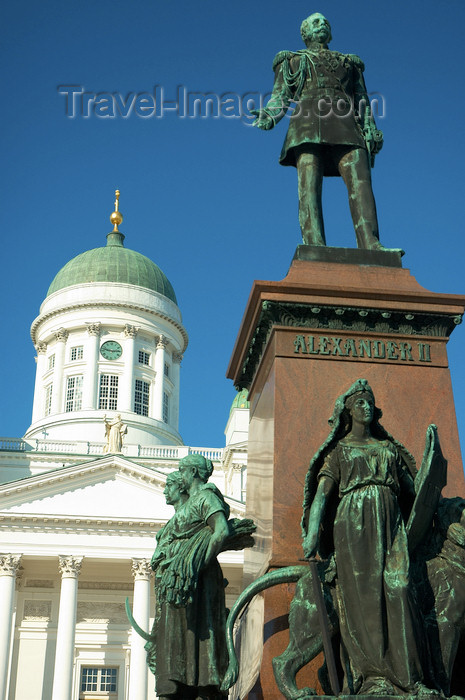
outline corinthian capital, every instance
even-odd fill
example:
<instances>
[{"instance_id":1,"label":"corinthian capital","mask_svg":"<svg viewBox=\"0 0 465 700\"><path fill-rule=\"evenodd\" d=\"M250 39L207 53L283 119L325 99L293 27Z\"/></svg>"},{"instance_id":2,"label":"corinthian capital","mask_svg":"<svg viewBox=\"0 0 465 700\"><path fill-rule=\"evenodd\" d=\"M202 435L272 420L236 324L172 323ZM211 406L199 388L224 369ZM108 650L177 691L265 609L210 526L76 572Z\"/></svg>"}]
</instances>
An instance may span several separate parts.
<instances>
[{"instance_id":1,"label":"corinthian capital","mask_svg":"<svg viewBox=\"0 0 465 700\"><path fill-rule=\"evenodd\" d=\"M172 358L174 363L180 365L182 361L183 357L182 353L177 352L173 352Z\"/></svg>"},{"instance_id":2,"label":"corinthian capital","mask_svg":"<svg viewBox=\"0 0 465 700\"><path fill-rule=\"evenodd\" d=\"M101 324L98 322L96 323L86 323L87 329L88 334L91 336L99 336Z\"/></svg>"},{"instance_id":3,"label":"corinthian capital","mask_svg":"<svg viewBox=\"0 0 465 700\"><path fill-rule=\"evenodd\" d=\"M9 575L10 576L16 576L21 560L21 554L0 554L0 575L3 576Z\"/></svg>"},{"instance_id":4,"label":"corinthian capital","mask_svg":"<svg viewBox=\"0 0 465 700\"><path fill-rule=\"evenodd\" d=\"M140 328L129 324L126 324L124 329L124 333L125 337L131 338L135 338L139 329Z\"/></svg>"},{"instance_id":5,"label":"corinthian capital","mask_svg":"<svg viewBox=\"0 0 465 700\"><path fill-rule=\"evenodd\" d=\"M36 351L38 355L41 354L45 354L47 349L47 344L44 342L40 343L37 343L35 346Z\"/></svg>"},{"instance_id":6,"label":"corinthian capital","mask_svg":"<svg viewBox=\"0 0 465 700\"><path fill-rule=\"evenodd\" d=\"M158 338L157 346L155 347L160 348L166 348L168 344L168 341L166 337L162 335L161 334Z\"/></svg>"},{"instance_id":7,"label":"corinthian capital","mask_svg":"<svg viewBox=\"0 0 465 700\"><path fill-rule=\"evenodd\" d=\"M54 332L54 335L57 341L66 342L67 339L69 335L68 331L65 330L67 329L61 328Z\"/></svg>"},{"instance_id":8,"label":"corinthian capital","mask_svg":"<svg viewBox=\"0 0 465 700\"><path fill-rule=\"evenodd\" d=\"M59 555L59 570L63 578L64 577L76 577L79 575L83 559L83 556L63 556Z\"/></svg>"},{"instance_id":9,"label":"corinthian capital","mask_svg":"<svg viewBox=\"0 0 465 700\"><path fill-rule=\"evenodd\" d=\"M151 575L152 571L149 559L140 559L132 558L132 574L135 580L149 580Z\"/></svg>"}]
</instances>

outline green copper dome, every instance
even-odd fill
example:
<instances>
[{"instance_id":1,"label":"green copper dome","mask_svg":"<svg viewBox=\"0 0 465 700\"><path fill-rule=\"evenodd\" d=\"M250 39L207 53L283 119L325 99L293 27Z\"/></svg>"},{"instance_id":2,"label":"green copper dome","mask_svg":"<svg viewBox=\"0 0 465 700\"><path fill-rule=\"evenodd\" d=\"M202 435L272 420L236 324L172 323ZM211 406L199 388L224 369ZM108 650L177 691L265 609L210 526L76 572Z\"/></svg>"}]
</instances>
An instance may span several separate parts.
<instances>
[{"instance_id":1,"label":"green copper dome","mask_svg":"<svg viewBox=\"0 0 465 700\"><path fill-rule=\"evenodd\" d=\"M248 389L243 389L238 392L232 403L231 407L230 412L236 408L245 409L249 409L250 405L248 398Z\"/></svg>"},{"instance_id":2,"label":"green copper dome","mask_svg":"<svg viewBox=\"0 0 465 700\"><path fill-rule=\"evenodd\" d=\"M139 286L160 293L177 304L177 300L173 287L165 275L158 266L147 257L135 251L125 248L123 244L124 236L120 231L114 231L107 235L107 245L84 252L71 260L57 273L48 290L47 296L61 289L75 285L96 282L121 283Z\"/></svg>"}]
</instances>

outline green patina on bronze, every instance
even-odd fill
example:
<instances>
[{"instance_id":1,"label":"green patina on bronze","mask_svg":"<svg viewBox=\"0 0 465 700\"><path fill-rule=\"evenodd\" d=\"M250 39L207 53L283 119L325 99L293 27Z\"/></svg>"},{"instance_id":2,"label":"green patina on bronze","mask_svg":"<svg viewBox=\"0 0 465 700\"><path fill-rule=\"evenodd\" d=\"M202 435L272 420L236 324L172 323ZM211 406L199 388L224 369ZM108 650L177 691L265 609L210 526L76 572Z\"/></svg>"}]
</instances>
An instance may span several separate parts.
<instances>
[{"instance_id":1,"label":"green patina on bronze","mask_svg":"<svg viewBox=\"0 0 465 700\"><path fill-rule=\"evenodd\" d=\"M226 583L216 557L222 551L252 546L255 526L251 520L228 520L229 508L219 490L212 484L207 483L213 469L212 462L200 455L190 455L179 462L179 471L168 475L165 491L166 502L175 507L175 514L157 534L157 546L151 561L155 576L156 610L154 625L150 635L139 628L128 611L131 622L138 633L146 639L147 661L150 670L155 674L157 695L160 699L183 700L201 698L208 700L218 700L227 696L220 689L227 663L225 632L226 621L225 590Z\"/></svg>"},{"instance_id":2,"label":"green patina on bronze","mask_svg":"<svg viewBox=\"0 0 465 700\"><path fill-rule=\"evenodd\" d=\"M317 572L322 587L328 634L332 637L338 674L343 696L350 695L435 699L463 696L465 686L465 672L460 661L465 645L465 596L463 582L465 571L465 499L440 499L441 488L445 485L447 464L442 455L435 426L429 426L421 469L417 473L413 456L380 424L381 412L376 405L372 389L366 380L359 380L337 399L330 423L332 427L328 437L311 460L305 484L302 525L304 555L309 560L320 554ZM272 661L278 689L288 700L296 700L314 695L315 689L297 689L295 673L323 650L323 640L313 579L315 568L297 565L267 574L250 585L236 601L227 622L228 646L230 661L223 687L229 687L237 680L238 666L232 642L232 629L238 614L256 593L278 583L298 581L289 616L290 642L285 652ZM333 696L326 665L319 674L324 693Z\"/></svg>"},{"instance_id":3,"label":"green patina on bronze","mask_svg":"<svg viewBox=\"0 0 465 700\"><path fill-rule=\"evenodd\" d=\"M383 133L377 129L372 113L364 79L364 64L358 56L329 50L328 45L331 39L331 28L327 19L319 13L314 13L302 22L301 32L306 48L298 51L279 51L273 62L275 81L271 97L264 109L251 111L256 117L254 125L263 130L272 129L285 115L291 104L298 103L289 121L289 127L280 158L280 164L296 166L298 175L299 205L299 218L304 245L326 246L322 209L322 176L342 176L348 189L350 208L359 248L384 251L384 247L380 244L376 208L372 189L370 166L373 167L375 154L381 150L383 143Z\"/></svg>"},{"instance_id":4,"label":"green patina on bronze","mask_svg":"<svg viewBox=\"0 0 465 700\"><path fill-rule=\"evenodd\" d=\"M147 257L135 251L125 248L123 244L124 235L117 231L107 234L107 245L84 252L71 260L57 273L48 290L47 297L57 291L74 285L98 282L120 283L138 286L157 292L177 304L176 296L173 288L167 277L157 265Z\"/></svg>"}]
</instances>

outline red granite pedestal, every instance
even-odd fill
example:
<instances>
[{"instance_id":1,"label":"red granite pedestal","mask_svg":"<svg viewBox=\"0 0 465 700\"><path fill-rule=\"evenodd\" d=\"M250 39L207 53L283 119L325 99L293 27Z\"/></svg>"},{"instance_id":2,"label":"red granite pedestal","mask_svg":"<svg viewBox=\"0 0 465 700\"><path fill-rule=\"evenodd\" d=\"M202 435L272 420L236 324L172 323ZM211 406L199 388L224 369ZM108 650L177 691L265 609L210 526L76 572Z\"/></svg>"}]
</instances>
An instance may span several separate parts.
<instances>
[{"instance_id":1,"label":"red granite pedestal","mask_svg":"<svg viewBox=\"0 0 465 700\"><path fill-rule=\"evenodd\" d=\"M448 481L444 496L465 495L465 486L446 347L449 336L465 310L465 296L432 293L421 287L407 269L390 255L370 257L370 251L349 251L351 255L332 255L327 248L319 260L294 259L286 278L280 282L254 281L228 371L237 388L249 388L250 412L247 495L247 512L257 523L256 547L246 552L245 584L273 568L299 563L302 556L300 523L305 475L311 458L329 433L328 421L336 398L358 378L367 378L375 393L377 405L383 409L382 424L421 462L427 425L437 424L442 448L448 463ZM287 647L287 616L293 592L292 586L282 586L265 591L264 600L253 603L244 617L241 633L242 657L250 660L235 691L234 698L275 700L282 697L274 682L270 660ZM322 660L302 670L298 680L299 687L318 686L316 674ZM259 657L257 650L263 642L263 629L258 622L261 614L264 625L264 649L258 677Z\"/></svg>"}]
</instances>

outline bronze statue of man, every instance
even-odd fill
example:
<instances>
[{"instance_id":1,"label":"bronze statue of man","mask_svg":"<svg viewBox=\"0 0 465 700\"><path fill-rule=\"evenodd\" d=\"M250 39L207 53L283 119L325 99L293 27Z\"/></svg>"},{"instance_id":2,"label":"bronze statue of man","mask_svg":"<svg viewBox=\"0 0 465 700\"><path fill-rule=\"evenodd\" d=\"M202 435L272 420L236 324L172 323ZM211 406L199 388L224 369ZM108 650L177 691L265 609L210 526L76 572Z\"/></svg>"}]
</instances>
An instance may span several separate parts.
<instances>
[{"instance_id":1,"label":"bronze statue of man","mask_svg":"<svg viewBox=\"0 0 465 700\"><path fill-rule=\"evenodd\" d=\"M372 188L370 166L374 165L374 156L382 147L383 132L377 130L371 111L363 75L364 65L359 56L328 50L328 44L332 37L328 20L321 13L313 13L301 24L301 34L306 46L302 51L279 51L274 60L275 82L271 98L263 110L251 110L256 117L254 125L264 130L269 130L284 117L291 103L296 103L280 158L281 165L292 165L298 169L299 217L304 245L326 246L322 209L322 176L341 176L347 186L351 213L359 249L385 250L379 240L377 214Z\"/></svg>"}]
</instances>

